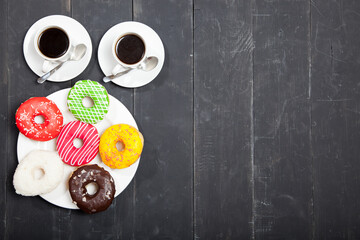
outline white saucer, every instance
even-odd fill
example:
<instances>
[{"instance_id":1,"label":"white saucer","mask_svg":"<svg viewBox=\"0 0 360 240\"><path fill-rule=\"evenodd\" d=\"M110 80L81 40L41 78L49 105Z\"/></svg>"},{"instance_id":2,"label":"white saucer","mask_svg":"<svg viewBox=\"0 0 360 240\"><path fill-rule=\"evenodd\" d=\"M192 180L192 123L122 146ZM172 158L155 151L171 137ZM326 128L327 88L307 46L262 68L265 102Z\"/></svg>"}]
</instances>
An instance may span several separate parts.
<instances>
[{"instance_id":1,"label":"white saucer","mask_svg":"<svg viewBox=\"0 0 360 240\"><path fill-rule=\"evenodd\" d=\"M124 105L117 99L109 94L110 103L108 112L104 119L98 123L93 125L97 128L100 137L107 128L113 125L123 123L131 125L138 129L136 122L132 115ZM47 201L57 206L70 209L79 209L72 201L68 188L68 181L73 171L78 168L65 164L64 165L64 174L62 182L51 192L40 196ZM126 188L133 178L137 170L140 160L140 158L133 164L130 167L122 169L111 169L102 162L99 152L96 157L88 164L97 164L109 172L115 181L115 189L116 187L115 197L117 196ZM39 150L56 151L56 138L52 140L44 142L36 141L29 139L19 132L17 146L17 150L18 162L22 161L27 154L34 150ZM55 102L62 113L64 118L64 125L69 122L76 120L68 108L67 103L67 98L70 88L67 88L53 93L47 96L47 98Z\"/></svg>"},{"instance_id":2,"label":"white saucer","mask_svg":"<svg viewBox=\"0 0 360 240\"><path fill-rule=\"evenodd\" d=\"M90 61L92 53L92 45L90 36L86 30L79 22L72 18L66 16L60 15L52 15L43 18L34 23L27 32L24 40L23 47L23 51L25 59L27 63L33 72L39 76L43 75L42 67L44 60L41 56L39 56L35 49L34 42L34 37L39 29L51 24L57 25L65 29L69 34L75 46L76 45L82 43L87 46L87 51L85 55L81 60L77 61L68 62L52 75L48 80L55 82L61 82L69 80L74 78L83 72L87 66Z\"/></svg>"},{"instance_id":3,"label":"white saucer","mask_svg":"<svg viewBox=\"0 0 360 240\"><path fill-rule=\"evenodd\" d=\"M98 58L99 64L103 72L106 76L111 75L112 70L117 64L116 60L113 58L112 51L112 46L114 39L118 37L122 33L131 32L135 32L142 36L147 46L149 46L147 50L148 52L147 56L156 56L159 60L158 65L152 70L148 72L141 70L137 69L133 70L126 74L112 81L112 82L123 87L132 88L140 87L145 85L151 82L160 72L164 63L165 56L163 43L157 33L153 29L146 25L138 22L129 21L120 23L112 27L105 33L100 42L98 49Z\"/></svg>"}]
</instances>

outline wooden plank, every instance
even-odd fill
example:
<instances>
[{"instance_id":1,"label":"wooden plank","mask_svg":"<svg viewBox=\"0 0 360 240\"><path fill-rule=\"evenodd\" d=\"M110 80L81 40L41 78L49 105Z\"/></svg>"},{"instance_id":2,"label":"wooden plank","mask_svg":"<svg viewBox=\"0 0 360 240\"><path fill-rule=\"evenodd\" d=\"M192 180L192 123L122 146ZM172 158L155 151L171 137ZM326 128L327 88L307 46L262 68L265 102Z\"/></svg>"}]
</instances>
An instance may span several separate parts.
<instances>
[{"instance_id":1,"label":"wooden plank","mask_svg":"<svg viewBox=\"0 0 360 240\"><path fill-rule=\"evenodd\" d=\"M193 239L192 207L193 195L192 181L193 153L193 105L192 50L192 1L177 1L133 0L134 20L144 23L153 28L159 35L165 46L165 61L163 69L154 81L147 85L135 90L135 117L145 138L145 145L140 166L135 178L136 188L135 224L137 227L134 232L134 239Z\"/></svg>"},{"instance_id":2,"label":"wooden plank","mask_svg":"<svg viewBox=\"0 0 360 240\"><path fill-rule=\"evenodd\" d=\"M310 137L311 123L309 93L309 23L310 19L309 2L305 0L301 1L294 0L277 2L272 2L261 0L255 0L254 16L254 38L256 45L254 52L254 125L255 139L254 154L255 176L255 239L310 239L312 235L312 169Z\"/></svg>"},{"instance_id":3,"label":"wooden plank","mask_svg":"<svg viewBox=\"0 0 360 240\"><path fill-rule=\"evenodd\" d=\"M98 64L97 51L101 38L110 27L124 21L128 21L132 19L132 0L110 1L100 1L82 0L72 2L72 17L79 21L88 31L91 37L93 45L93 56L88 66L83 73L72 81L73 85L77 81L83 79L90 79L99 82L105 86L109 94L117 98L133 113L133 90L120 87L118 85L111 83L104 84L102 81L103 74ZM128 187L113 201L113 203L107 211L93 215L87 215L80 213L72 212L71 217L71 226L68 227L72 233L70 239L80 239L85 236L89 239L130 239L134 230L137 226L134 225L134 196L135 192L133 180Z\"/></svg>"},{"instance_id":4,"label":"wooden plank","mask_svg":"<svg viewBox=\"0 0 360 240\"><path fill-rule=\"evenodd\" d=\"M70 2L66 0L61 1L55 0L38 0L32 1L20 0L18 1L8 1L7 14L8 35L7 44L8 66L8 88L9 110L7 130L8 129L7 169L6 220L6 232L5 239L53 239L68 238L70 233L67 230L69 223L69 210L61 209L54 206L48 203L39 197L23 197L15 193L12 183L14 172L18 162L16 153L17 145L18 130L15 125L14 115L19 105L30 97L39 96L45 96L58 90L70 86L70 82L60 83L44 83L42 86L36 83L37 76L30 70L25 61L23 54L23 41L26 33L32 24L42 17L53 14L59 14L70 15Z\"/></svg>"},{"instance_id":5,"label":"wooden plank","mask_svg":"<svg viewBox=\"0 0 360 240\"><path fill-rule=\"evenodd\" d=\"M195 15L194 20L194 63L195 149L195 238L206 239L249 239L252 235L252 153L252 105L252 52L254 45L252 34L251 1L206 1L200 0L194 2Z\"/></svg>"},{"instance_id":6,"label":"wooden plank","mask_svg":"<svg viewBox=\"0 0 360 240\"><path fill-rule=\"evenodd\" d=\"M314 153L315 187L314 196L315 222L316 230L314 235L316 239L360 239L359 219L360 206L358 189L360 188L359 175L360 168L359 159L360 152L359 143L359 134L360 130L359 121L359 104L360 100L359 83L360 69L358 65L360 57L359 49L360 43L359 33L360 23L360 2L355 0L345 1L337 1L315 0L312 4L311 12L312 26L311 36L312 50L312 69L311 73L312 85L312 138Z\"/></svg>"},{"instance_id":7,"label":"wooden plank","mask_svg":"<svg viewBox=\"0 0 360 240\"><path fill-rule=\"evenodd\" d=\"M0 142L2 143L0 147L0 155L6 159L8 150L9 128L9 111L8 84L9 84L7 76L7 44L7 1L0 1L0 47L2 50L0 53L0 74L1 78L0 85L0 101L2 106L0 108ZM1 221L0 226L0 239L5 239L6 221L6 192L7 188L6 184L7 174L6 161L3 161L2 167L0 171L0 192L2 192L0 199L0 217Z\"/></svg>"}]
</instances>

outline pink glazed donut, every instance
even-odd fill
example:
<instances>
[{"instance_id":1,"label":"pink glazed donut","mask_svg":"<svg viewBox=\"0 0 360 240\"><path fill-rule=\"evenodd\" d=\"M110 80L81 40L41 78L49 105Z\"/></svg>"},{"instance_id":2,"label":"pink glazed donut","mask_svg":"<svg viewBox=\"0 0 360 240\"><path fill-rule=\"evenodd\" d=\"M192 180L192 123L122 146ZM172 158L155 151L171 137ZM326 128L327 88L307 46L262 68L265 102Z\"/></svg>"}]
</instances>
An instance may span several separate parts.
<instances>
[{"instance_id":1,"label":"pink glazed donut","mask_svg":"<svg viewBox=\"0 0 360 240\"><path fill-rule=\"evenodd\" d=\"M100 140L99 135L97 129L93 125L78 121L72 121L65 125L62 129L57 140L57 148L58 152L64 163L73 166L80 166L88 163L93 160L98 152L99 144ZM77 137L83 141L83 145L79 148L74 146L74 141Z\"/></svg>"}]
</instances>

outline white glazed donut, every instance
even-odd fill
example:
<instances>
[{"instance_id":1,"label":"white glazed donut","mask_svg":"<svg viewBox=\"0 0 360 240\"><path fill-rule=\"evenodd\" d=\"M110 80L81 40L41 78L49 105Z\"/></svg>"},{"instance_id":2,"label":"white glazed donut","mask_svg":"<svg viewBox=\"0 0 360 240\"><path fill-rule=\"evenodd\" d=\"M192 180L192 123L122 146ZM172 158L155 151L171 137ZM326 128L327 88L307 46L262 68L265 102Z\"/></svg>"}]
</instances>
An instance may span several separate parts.
<instances>
[{"instance_id":1,"label":"white glazed donut","mask_svg":"<svg viewBox=\"0 0 360 240\"><path fill-rule=\"evenodd\" d=\"M44 194L50 192L55 189L63 178L63 174L64 168L62 161L57 152L53 151L36 150L29 153L18 165L14 175L13 182L17 194L25 196L32 196Z\"/></svg>"}]
</instances>

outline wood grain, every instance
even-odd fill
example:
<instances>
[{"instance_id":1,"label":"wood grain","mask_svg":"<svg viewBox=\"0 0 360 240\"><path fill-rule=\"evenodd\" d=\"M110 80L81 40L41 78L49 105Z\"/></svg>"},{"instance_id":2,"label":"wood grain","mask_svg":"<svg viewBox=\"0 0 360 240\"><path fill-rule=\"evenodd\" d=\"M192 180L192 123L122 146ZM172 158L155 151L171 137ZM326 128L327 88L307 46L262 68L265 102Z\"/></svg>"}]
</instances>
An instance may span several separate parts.
<instances>
[{"instance_id":1,"label":"wood grain","mask_svg":"<svg viewBox=\"0 0 360 240\"><path fill-rule=\"evenodd\" d=\"M177 1L133 0L134 20L147 24L157 32L164 43L165 51L165 61L163 69L153 82L135 90L135 116L145 137L145 145L141 164L135 177L136 189L135 223L137 227L134 232L134 239L191 239L193 227L192 218L192 210L193 190L192 186L193 148L193 105L192 98L193 94L192 63L192 8L191 1Z\"/></svg>"},{"instance_id":2,"label":"wood grain","mask_svg":"<svg viewBox=\"0 0 360 240\"><path fill-rule=\"evenodd\" d=\"M309 75L309 17L309 1L300 1L272 2L261 0L256 0L254 6L254 40L256 44L254 52L254 125L255 141L254 152L255 184L254 188L255 196L254 202L255 232L255 239L310 239L312 235L312 164L310 150L310 124Z\"/></svg>"},{"instance_id":3,"label":"wood grain","mask_svg":"<svg viewBox=\"0 0 360 240\"><path fill-rule=\"evenodd\" d=\"M335 1L317 0L312 2L311 14L312 22L311 40L312 48L312 69L311 73L312 83L312 141L314 146L315 188L314 194L315 198L314 206L315 212L315 220L314 237L318 239L360 239L360 220L359 216L360 206L358 189L360 188L359 175L360 168L359 159L360 152L359 143L359 113L360 91L359 78L360 72L359 63L360 55L359 51L360 41L359 35L360 21L360 2L355 0L347 1Z\"/></svg>"},{"instance_id":4,"label":"wood grain","mask_svg":"<svg viewBox=\"0 0 360 240\"><path fill-rule=\"evenodd\" d=\"M194 198L195 204L195 238L206 239L249 239L252 234L253 225L252 214L252 109L252 53L254 45L252 32L251 5L249 1L195 1L194 10L194 106L195 162L194 166L195 188Z\"/></svg>"},{"instance_id":5,"label":"wood grain","mask_svg":"<svg viewBox=\"0 0 360 240\"><path fill-rule=\"evenodd\" d=\"M4 49L7 49L7 1L0 1L0 47L3 51L0 51L0 74L1 78L0 85L0 101L2 106L0 109L0 142L2 143L0 146L0 155L3 159L3 163L2 167L0 171L0 192L2 193L0 196L0 214L1 223L0 224L0 239L4 239L7 225L6 220L6 209L4 206L7 204L6 199L7 191L6 181L8 173L7 172L7 164L6 159L8 156L8 144L9 129L8 131L9 119L8 117L9 115L8 80L7 75L7 51Z\"/></svg>"}]
</instances>

